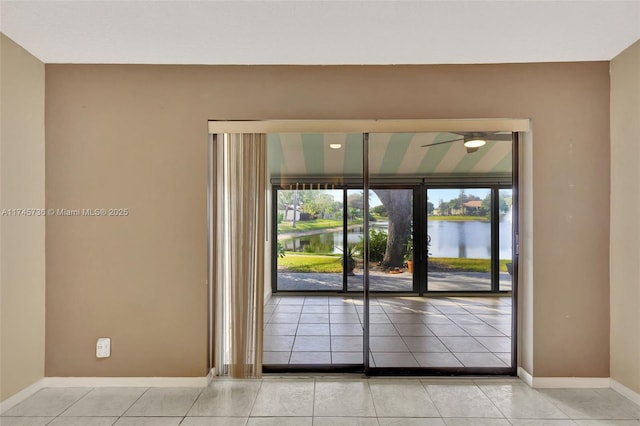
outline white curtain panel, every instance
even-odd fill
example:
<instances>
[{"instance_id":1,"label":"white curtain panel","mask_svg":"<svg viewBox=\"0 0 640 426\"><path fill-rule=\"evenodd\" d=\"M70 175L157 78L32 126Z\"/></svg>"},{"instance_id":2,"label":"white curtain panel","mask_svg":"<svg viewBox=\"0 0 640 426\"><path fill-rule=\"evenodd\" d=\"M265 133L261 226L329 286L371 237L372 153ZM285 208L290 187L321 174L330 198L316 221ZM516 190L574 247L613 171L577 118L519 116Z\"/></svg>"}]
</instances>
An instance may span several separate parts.
<instances>
[{"instance_id":1,"label":"white curtain panel","mask_svg":"<svg viewBox=\"0 0 640 426\"><path fill-rule=\"evenodd\" d=\"M213 240L212 251L214 314L214 364L217 375L225 375L234 378L261 378L262 366L262 347L264 284L265 276L264 271L266 220L266 134L216 134L213 141L213 177L212 200Z\"/></svg>"}]
</instances>

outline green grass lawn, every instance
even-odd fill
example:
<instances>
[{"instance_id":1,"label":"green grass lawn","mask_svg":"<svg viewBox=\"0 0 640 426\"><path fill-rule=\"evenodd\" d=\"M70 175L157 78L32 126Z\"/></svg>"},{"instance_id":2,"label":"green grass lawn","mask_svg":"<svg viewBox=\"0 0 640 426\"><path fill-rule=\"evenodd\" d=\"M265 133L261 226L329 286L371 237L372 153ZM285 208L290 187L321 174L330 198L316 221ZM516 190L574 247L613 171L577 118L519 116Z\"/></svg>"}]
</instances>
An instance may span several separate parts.
<instances>
[{"instance_id":1,"label":"green grass lawn","mask_svg":"<svg viewBox=\"0 0 640 426\"><path fill-rule=\"evenodd\" d=\"M435 264L440 267L454 271L479 272L490 272L491 270L490 259L457 258L440 258L430 257L429 262ZM500 262L500 272L507 272L506 264L511 262L511 260L501 259Z\"/></svg>"},{"instance_id":2,"label":"green grass lawn","mask_svg":"<svg viewBox=\"0 0 640 426\"><path fill-rule=\"evenodd\" d=\"M428 217L428 221L477 221L488 222L491 220L485 216L463 216L459 215L447 216L437 216L433 215Z\"/></svg>"},{"instance_id":3,"label":"green grass lawn","mask_svg":"<svg viewBox=\"0 0 640 426\"><path fill-rule=\"evenodd\" d=\"M328 273L342 273L342 255L332 255L300 254L301 253L286 252L284 257L278 259L278 267L284 267L290 272L296 272L300 273L305 272Z\"/></svg>"},{"instance_id":4,"label":"green grass lawn","mask_svg":"<svg viewBox=\"0 0 640 426\"><path fill-rule=\"evenodd\" d=\"M284 257L278 259L278 267L282 267L291 272L342 273L342 258L341 254L329 255L307 254L290 252L286 252ZM452 272L490 272L490 259L437 258L430 257L429 262L440 268L446 269ZM511 262L510 260L500 260L500 272L507 272L506 263Z\"/></svg>"},{"instance_id":5,"label":"green grass lawn","mask_svg":"<svg viewBox=\"0 0 640 426\"><path fill-rule=\"evenodd\" d=\"M315 230L328 229L333 228L342 227L343 223L343 220L327 219L316 219L318 220L302 221L296 221L296 226L294 229L291 222L283 222L278 225L278 233L302 232L311 230Z\"/></svg>"}]
</instances>

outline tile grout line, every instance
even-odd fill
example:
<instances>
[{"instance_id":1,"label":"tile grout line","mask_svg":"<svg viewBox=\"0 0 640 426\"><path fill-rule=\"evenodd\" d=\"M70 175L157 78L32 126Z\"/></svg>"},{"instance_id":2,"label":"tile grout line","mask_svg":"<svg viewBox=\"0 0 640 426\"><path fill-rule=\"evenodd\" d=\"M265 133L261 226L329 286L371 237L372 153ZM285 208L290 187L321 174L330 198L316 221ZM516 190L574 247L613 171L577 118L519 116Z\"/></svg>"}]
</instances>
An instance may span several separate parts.
<instances>
[{"instance_id":1,"label":"tile grout line","mask_svg":"<svg viewBox=\"0 0 640 426\"><path fill-rule=\"evenodd\" d=\"M438 413L440 418L442 419L443 423L447 424L446 423L442 414L442 413L436 404L431 395L428 389L428 388L423 381L424 380L418 380L425 391L429 399Z\"/></svg>"},{"instance_id":2,"label":"tile grout line","mask_svg":"<svg viewBox=\"0 0 640 426\"><path fill-rule=\"evenodd\" d=\"M210 386L208 385L200 390L198 394L194 400L191 405L186 412L180 424L185 420L189 413L193 408L201 396L204 391Z\"/></svg>"},{"instance_id":3,"label":"tile grout line","mask_svg":"<svg viewBox=\"0 0 640 426\"><path fill-rule=\"evenodd\" d=\"M263 379L258 379L260 380L260 384L253 399L252 403L247 416L247 422L248 424L248 419L252 417L251 415L255 406L256 402L263 385L264 381Z\"/></svg>"},{"instance_id":4,"label":"tile grout line","mask_svg":"<svg viewBox=\"0 0 640 426\"><path fill-rule=\"evenodd\" d=\"M91 388L79 398L70 404L56 415L54 417L53 415L55 421L55 418L60 417L73 406L89 395L90 393L96 389L95 387L91 387Z\"/></svg>"},{"instance_id":5,"label":"tile grout line","mask_svg":"<svg viewBox=\"0 0 640 426\"><path fill-rule=\"evenodd\" d=\"M125 415L133 406L134 405L148 392L150 388L148 386L141 394L119 417L126 417Z\"/></svg>"}]
</instances>

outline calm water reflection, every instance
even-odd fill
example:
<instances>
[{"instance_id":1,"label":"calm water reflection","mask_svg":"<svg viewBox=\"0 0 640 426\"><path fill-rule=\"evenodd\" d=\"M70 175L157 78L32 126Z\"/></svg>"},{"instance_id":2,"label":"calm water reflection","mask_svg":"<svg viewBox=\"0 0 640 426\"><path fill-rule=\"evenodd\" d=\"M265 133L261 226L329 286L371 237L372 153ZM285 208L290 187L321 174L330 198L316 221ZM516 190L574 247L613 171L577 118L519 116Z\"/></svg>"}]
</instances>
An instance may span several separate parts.
<instances>
[{"instance_id":1,"label":"calm water reflection","mask_svg":"<svg viewBox=\"0 0 640 426\"><path fill-rule=\"evenodd\" d=\"M428 233L431 237L431 243L430 252L432 257L469 258L491 258L491 226L489 222L475 221L447 221L443 220L435 221L428 221ZM315 253L341 253L343 246L343 236L342 231L303 236L282 241L286 250L293 251ZM501 220L499 227L499 255L501 259L511 259L511 233L512 225L508 215ZM362 237L362 227L349 229L347 241L357 243ZM383 222L373 224L374 228L385 229L387 224Z\"/></svg>"}]
</instances>

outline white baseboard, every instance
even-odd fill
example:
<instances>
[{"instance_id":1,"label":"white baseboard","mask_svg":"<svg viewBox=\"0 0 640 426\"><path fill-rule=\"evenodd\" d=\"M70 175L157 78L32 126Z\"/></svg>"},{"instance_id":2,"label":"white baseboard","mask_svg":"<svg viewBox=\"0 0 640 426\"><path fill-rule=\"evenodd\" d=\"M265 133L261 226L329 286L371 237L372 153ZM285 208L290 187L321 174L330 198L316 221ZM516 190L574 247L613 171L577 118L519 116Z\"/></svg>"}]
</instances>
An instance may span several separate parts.
<instances>
[{"instance_id":1,"label":"white baseboard","mask_svg":"<svg viewBox=\"0 0 640 426\"><path fill-rule=\"evenodd\" d=\"M530 387L533 387L533 377L523 368L518 366L517 371L517 376Z\"/></svg>"},{"instance_id":2,"label":"white baseboard","mask_svg":"<svg viewBox=\"0 0 640 426\"><path fill-rule=\"evenodd\" d=\"M210 374L204 377L47 377L43 379L44 387L207 387L210 381Z\"/></svg>"},{"instance_id":3,"label":"white baseboard","mask_svg":"<svg viewBox=\"0 0 640 426\"><path fill-rule=\"evenodd\" d=\"M640 405L640 393L636 392L633 390L620 383L614 379L610 379L610 385L613 390L624 396L639 405Z\"/></svg>"},{"instance_id":4,"label":"white baseboard","mask_svg":"<svg viewBox=\"0 0 640 426\"><path fill-rule=\"evenodd\" d=\"M0 402L0 413L3 413L31 396L40 390L45 387L44 384L44 379L41 379L28 386L17 393L6 399Z\"/></svg>"},{"instance_id":5,"label":"white baseboard","mask_svg":"<svg viewBox=\"0 0 640 426\"><path fill-rule=\"evenodd\" d=\"M605 378L571 377L537 377L533 376L521 367L517 367L517 376L526 384L533 388L606 388L613 387L611 379L607 377Z\"/></svg>"},{"instance_id":6,"label":"white baseboard","mask_svg":"<svg viewBox=\"0 0 640 426\"><path fill-rule=\"evenodd\" d=\"M532 387L535 388L610 388L610 380L608 377L604 378L574 377L532 377Z\"/></svg>"}]
</instances>

